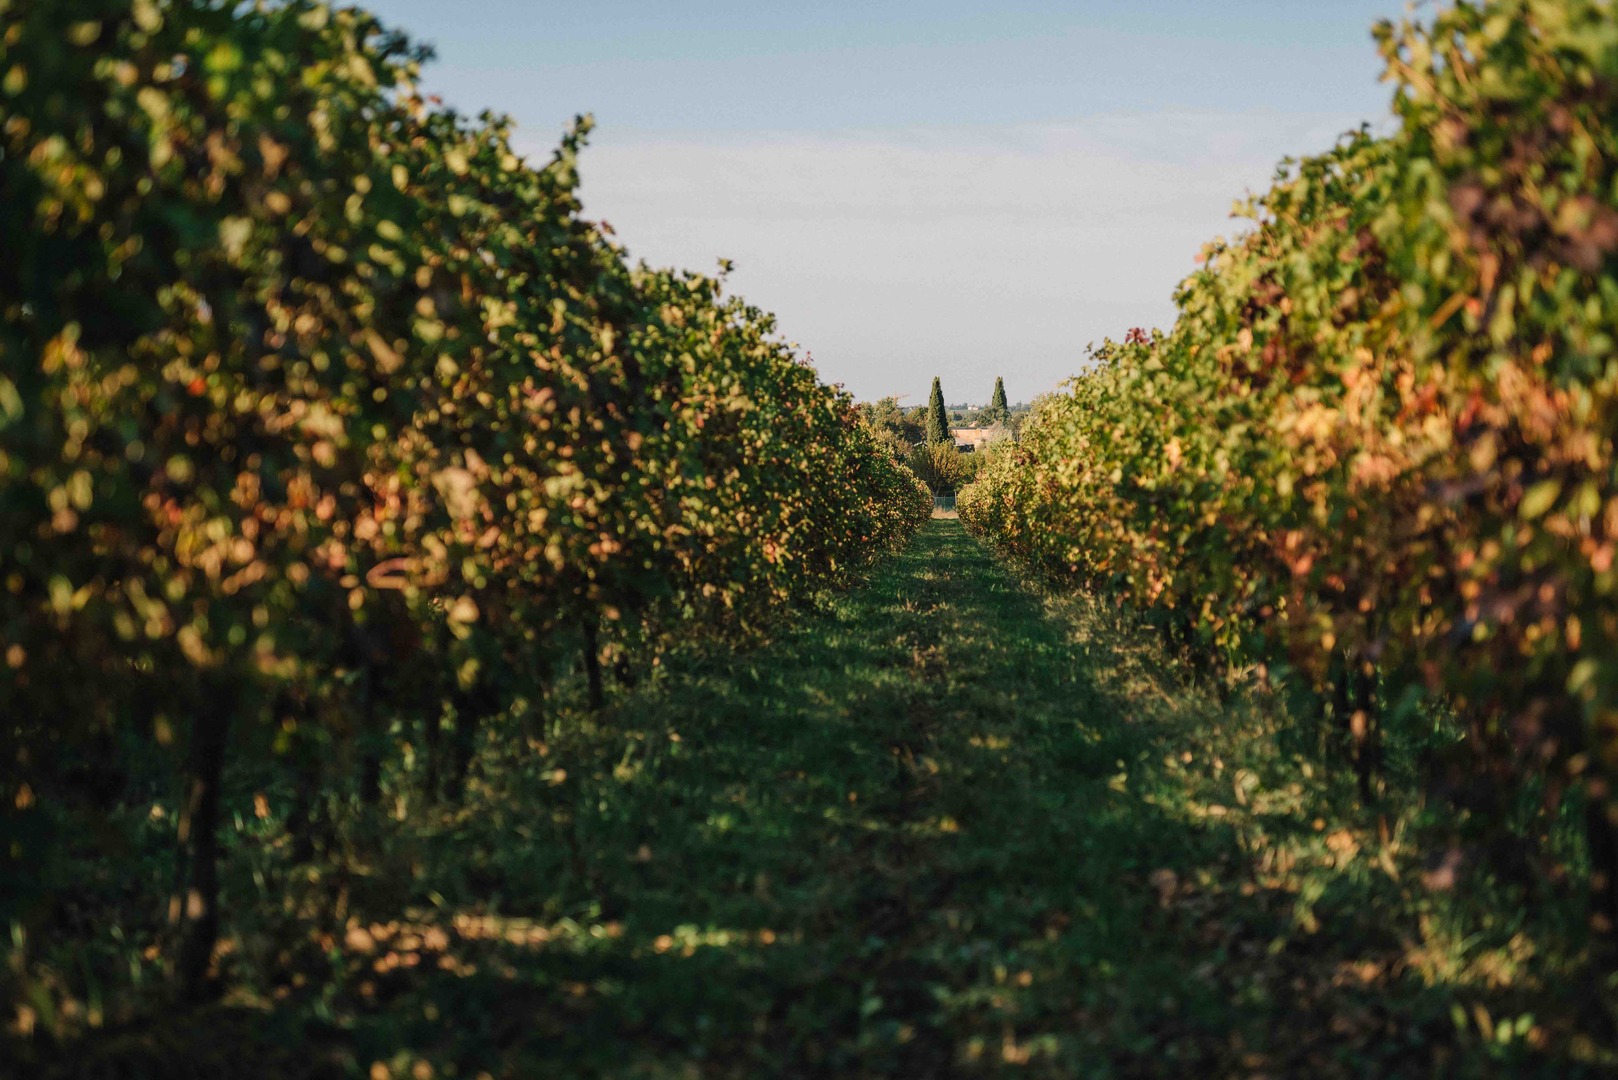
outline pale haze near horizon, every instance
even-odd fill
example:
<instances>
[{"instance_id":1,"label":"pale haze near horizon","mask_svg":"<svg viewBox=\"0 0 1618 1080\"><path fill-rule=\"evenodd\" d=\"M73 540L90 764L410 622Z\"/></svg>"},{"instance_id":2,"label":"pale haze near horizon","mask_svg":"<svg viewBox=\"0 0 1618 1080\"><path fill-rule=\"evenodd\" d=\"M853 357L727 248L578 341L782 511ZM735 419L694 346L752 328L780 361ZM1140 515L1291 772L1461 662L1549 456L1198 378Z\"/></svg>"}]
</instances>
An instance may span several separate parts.
<instances>
[{"instance_id":1,"label":"pale haze near horizon","mask_svg":"<svg viewBox=\"0 0 1618 1080\"><path fill-rule=\"evenodd\" d=\"M998 375L1013 401L1028 400L1081 369L1086 343L1173 321L1172 294L1205 241L1240 228L1229 216L1237 198L1266 189L1281 158L1319 152L1361 122L1386 127L1391 96L1369 31L1377 18L1401 18L1405 5L1387 0L1083 0L1079 2L802 4L780 9L729 0L687 8L665 3L377 0L363 5L437 51L423 84L463 113L506 112L518 122L517 147L542 164L575 114L593 113L597 126L580 161L585 214L610 223L634 259L706 272L733 259L730 289L778 317L782 335L811 354L821 375L865 400L892 394L921 405L936 374L949 402L985 403Z\"/></svg>"}]
</instances>

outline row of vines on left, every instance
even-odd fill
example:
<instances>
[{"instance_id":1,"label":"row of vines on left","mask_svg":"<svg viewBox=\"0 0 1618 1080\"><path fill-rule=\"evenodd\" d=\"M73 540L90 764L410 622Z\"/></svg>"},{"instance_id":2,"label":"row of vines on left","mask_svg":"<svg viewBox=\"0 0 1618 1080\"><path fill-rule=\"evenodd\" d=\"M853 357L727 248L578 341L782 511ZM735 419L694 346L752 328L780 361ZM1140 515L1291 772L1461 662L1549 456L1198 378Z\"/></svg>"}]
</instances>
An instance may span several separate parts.
<instances>
[{"instance_id":1,"label":"row of vines on left","mask_svg":"<svg viewBox=\"0 0 1618 1080\"><path fill-rule=\"evenodd\" d=\"M0 913L17 943L65 932L85 913L63 891L66 859L92 853L116 888L138 875L103 828L134 808L169 805L177 852L147 951L184 996L206 996L218 983L221 819L243 796L232 769L272 770L291 794L287 842L298 857L313 857L321 813L367 814L392 782L403 724L427 757L433 797L458 796L481 722L574 669L599 704L603 665L630 672L676 630L747 626L901 544L930 513L926 492L859 427L850 402L779 341L770 317L724 294L718 280L633 265L606 227L581 218L575 161L589 122L579 123L543 168L517 156L502 117L463 118L427 99L415 84L426 53L367 14L306 0L270 5L207 0L0 0L0 703ZM34 994L40 973L13 958L8 990Z\"/></svg>"}]
</instances>

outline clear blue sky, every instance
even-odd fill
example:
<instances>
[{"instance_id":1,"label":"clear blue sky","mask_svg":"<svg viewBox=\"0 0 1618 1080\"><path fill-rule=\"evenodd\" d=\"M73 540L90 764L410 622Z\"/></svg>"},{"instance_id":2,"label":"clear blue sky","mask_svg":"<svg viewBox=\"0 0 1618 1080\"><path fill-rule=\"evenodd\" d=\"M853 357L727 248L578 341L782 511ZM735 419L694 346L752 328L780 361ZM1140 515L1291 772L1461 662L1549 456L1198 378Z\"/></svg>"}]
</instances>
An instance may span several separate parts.
<instances>
[{"instance_id":1,"label":"clear blue sky","mask_svg":"<svg viewBox=\"0 0 1618 1080\"><path fill-rule=\"evenodd\" d=\"M439 51L425 83L463 112L492 108L520 121L520 146L541 157L573 114L592 112L600 126L582 165L587 213L612 221L634 256L706 270L721 256L736 259L735 289L781 317L783 333L812 352L823 374L865 397L897 392L922 401L933 373L943 376L950 401L984 399L1001 373L1013 398L1030 398L1079 368L1085 342L1173 318L1169 297L1202 241L1231 227L1225 219L1234 198L1265 186L1280 156L1322 150L1340 130L1386 119L1389 96L1369 31L1376 18L1401 16L1402 0L1029 0L1019 3L679 3L374 0L366 6Z\"/></svg>"}]
</instances>

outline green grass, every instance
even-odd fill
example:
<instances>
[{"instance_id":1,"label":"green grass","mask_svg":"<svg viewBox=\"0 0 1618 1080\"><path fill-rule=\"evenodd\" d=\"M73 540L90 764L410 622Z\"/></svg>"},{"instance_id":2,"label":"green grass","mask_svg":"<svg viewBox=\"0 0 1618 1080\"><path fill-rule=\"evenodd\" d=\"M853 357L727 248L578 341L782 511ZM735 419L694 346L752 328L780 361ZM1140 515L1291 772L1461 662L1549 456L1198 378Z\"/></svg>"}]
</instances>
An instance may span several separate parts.
<instances>
[{"instance_id":1,"label":"green grass","mask_svg":"<svg viewBox=\"0 0 1618 1080\"><path fill-rule=\"evenodd\" d=\"M1333 1076L1603 1075L1613 1064L1605 990L1579 965L1576 901L1518 896L1477 872L1442 892L1423 877L1444 824L1414 802L1360 810L1342 773L1302 752L1281 704L1259 698L1223 705L1188 681L1125 617L1087 597L1041 598L947 520L937 520L865 585L748 651L692 648L594 721L559 715L543 740L492 742L521 749L484 756L467 810L384 841L385 858L351 868L340 884L346 921L285 986L258 977L214 1009L100 1035L75 1048L70 1072L112 1067L182 1074L558 1077Z\"/></svg>"}]
</instances>

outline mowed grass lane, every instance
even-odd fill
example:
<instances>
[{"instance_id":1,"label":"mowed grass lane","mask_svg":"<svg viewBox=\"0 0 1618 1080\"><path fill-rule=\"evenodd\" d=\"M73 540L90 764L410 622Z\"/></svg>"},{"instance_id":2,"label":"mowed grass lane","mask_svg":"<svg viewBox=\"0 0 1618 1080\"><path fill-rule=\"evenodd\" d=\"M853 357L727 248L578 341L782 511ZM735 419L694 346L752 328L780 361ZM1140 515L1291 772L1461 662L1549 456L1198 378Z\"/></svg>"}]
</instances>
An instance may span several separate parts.
<instances>
[{"instance_id":1,"label":"mowed grass lane","mask_svg":"<svg viewBox=\"0 0 1618 1080\"><path fill-rule=\"evenodd\" d=\"M484 761L467 810L390 849L405 853L355 880L349 929L332 946L333 984L267 1007L238 1002L226 1014L262 1042L302 1048L288 1060L309 1074L392 1076L1332 1076L1593 1074L1599 1050L1568 1033L1587 1023L1559 957L1519 918L1487 919L1420 885L1419 853L1398 843L1415 819L1354 809L1349 783L1324 767L1306 790L1276 704L1221 705L1183 681L1151 643L1104 607L1083 599L1042 600L949 520L934 520L906 555L762 648L685 655L591 723L570 718L511 761ZM1479 894L1480 909L1509 910L1515 899Z\"/></svg>"}]
</instances>

